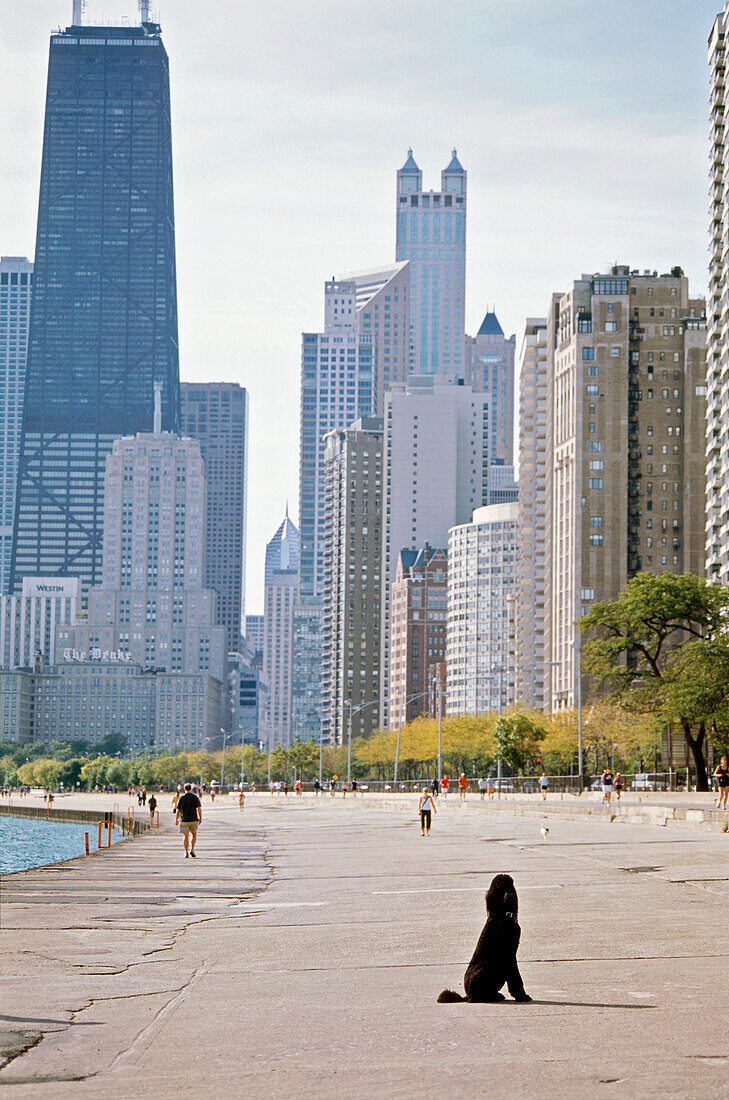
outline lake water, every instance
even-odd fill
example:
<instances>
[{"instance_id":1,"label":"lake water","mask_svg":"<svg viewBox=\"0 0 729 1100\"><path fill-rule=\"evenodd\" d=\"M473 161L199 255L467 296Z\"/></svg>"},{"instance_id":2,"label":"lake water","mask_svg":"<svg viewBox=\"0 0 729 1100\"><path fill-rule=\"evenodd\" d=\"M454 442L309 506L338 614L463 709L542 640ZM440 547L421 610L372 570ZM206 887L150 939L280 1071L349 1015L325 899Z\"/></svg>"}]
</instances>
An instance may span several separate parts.
<instances>
[{"instance_id":1,"label":"lake water","mask_svg":"<svg viewBox=\"0 0 729 1100\"><path fill-rule=\"evenodd\" d=\"M84 833L89 832L90 849L95 851L98 835L96 823L71 823L10 816L0 816L0 874L22 870L57 862L84 854ZM112 829L112 844L122 838L118 829ZM102 843L106 843L107 836L105 828L102 832Z\"/></svg>"}]
</instances>

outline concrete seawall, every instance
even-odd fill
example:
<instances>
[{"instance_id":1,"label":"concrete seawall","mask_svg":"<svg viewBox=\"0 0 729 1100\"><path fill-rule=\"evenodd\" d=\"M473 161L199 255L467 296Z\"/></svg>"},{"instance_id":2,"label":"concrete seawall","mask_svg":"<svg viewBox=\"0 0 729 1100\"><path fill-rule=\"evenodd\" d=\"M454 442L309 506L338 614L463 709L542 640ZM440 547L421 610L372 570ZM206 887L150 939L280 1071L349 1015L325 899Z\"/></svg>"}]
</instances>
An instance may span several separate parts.
<instances>
[{"instance_id":1,"label":"concrete seawall","mask_svg":"<svg viewBox=\"0 0 729 1100\"><path fill-rule=\"evenodd\" d=\"M568 796L562 801L553 796L544 802L538 795L521 797L517 795L481 800L478 795L470 794L464 802L456 794L450 793L445 801L440 797L437 803L437 813L454 814L504 814L519 817L552 817L567 821L580 821L588 818L595 822L680 828L712 833L729 833L729 812L708 807L686 806L664 802L613 801L611 805L581 800L576 796ZM417 807L417 791L406 795L369 795L357 796L356 803L366 808L387 810L400 809L415 815Z\"/></svg>"},{"instance_id":2,"label":"concrete seawall","mask_svg":"<svg viewBox=\"0 0 729 1100\"><path fill-rule=\"evenodd\" d=\"M13 816L22 818L97 825L99 821L108 821L125 836L136 836L150 829L149 823L122 813L105 810L86 810L63 807L55 807L9 804L0 804L0 816Z\"/></svg>"}]
</instances>

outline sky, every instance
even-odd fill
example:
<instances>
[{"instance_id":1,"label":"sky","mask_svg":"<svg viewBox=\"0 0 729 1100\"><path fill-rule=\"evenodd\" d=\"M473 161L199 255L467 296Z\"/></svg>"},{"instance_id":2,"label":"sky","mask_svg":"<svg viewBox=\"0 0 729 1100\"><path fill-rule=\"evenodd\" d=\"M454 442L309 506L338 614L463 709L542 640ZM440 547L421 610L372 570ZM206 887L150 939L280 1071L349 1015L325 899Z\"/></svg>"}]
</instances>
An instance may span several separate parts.
<instances>
[{"instance_id":1,"label":"sky","mask_svg":"<svg viewBox=\"0 0 729 1100\"><path fill-rule=\"evenodd\" d=\"M395 174L411 145L428 187L436 188L454 146L468 174L466 327L475 333L488 306L495 308L505 332L521 338L525 317L545 315L551 294L585 272L603 271L614 261L661 272L682 265L696 294L706 289L708 78L706 43L720 0L424 0L216 0L151 0L170 54L181 379L237 381L250 391L247 612L262 611L265 543L279 526L288 499L292 517L297 516L300 333L322 329L325 278L394 261ZM71 22L71 0L0 1L0 254L33 256L49 32ZM137 21L136 0L87 0L85 23Z\"/></svg>"}]
</instances>

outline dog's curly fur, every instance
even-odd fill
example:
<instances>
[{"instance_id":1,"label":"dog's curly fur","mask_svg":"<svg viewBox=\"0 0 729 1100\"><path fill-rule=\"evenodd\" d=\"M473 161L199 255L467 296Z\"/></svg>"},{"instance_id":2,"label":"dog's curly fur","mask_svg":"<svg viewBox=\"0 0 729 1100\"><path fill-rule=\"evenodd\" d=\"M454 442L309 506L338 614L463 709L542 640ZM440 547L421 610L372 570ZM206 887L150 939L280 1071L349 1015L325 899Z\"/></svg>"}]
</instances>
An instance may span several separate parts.
<instances>
[{"instance_id":1,"label":"dog's curly fur","mask_svg":"<svg viewBox=\"0 0 729 1100\"><path fill-rule=\"evenodd\" d=\"M509 875L502 874L494 876L486 896L487 921L481 933L475 951L464 976L465 998L450 989L443 990L438 999L439 1003L459 1002L482 1003L497 1002L505 999L500 991L505 982L513 1000L525 1002L532 999L526 994L517 963L517 953L521 932L518 922L518 899L513 880Z\"/></svg>"}]
</instances>

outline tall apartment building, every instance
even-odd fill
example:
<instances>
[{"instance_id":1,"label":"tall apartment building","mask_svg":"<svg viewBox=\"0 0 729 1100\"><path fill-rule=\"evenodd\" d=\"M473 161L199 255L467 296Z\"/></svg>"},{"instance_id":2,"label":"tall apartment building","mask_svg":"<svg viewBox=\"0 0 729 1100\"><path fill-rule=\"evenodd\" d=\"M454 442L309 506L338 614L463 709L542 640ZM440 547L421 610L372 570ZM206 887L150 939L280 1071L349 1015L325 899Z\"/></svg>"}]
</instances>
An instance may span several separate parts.
<instances>
[{"instance_id":1,"label":"tall apartment building","mask_svg":"<svg viewBox=\"0 0 729 1100\"><path fill-rule=\"evenodd\" d=\"M11 562L15 501L20 449L28 334L33 273L33 264L23 257L8 257L0 257L0 595L8 591Z\"/></svg>"},{"instance_id":2,"label":"tall apartment building","mask_svg":"<svg viewBox=\"0 0 729 1100\"><path fill-rule=\"evenodd\" d=\"M424 545L447 547L448 529L471 518L474 509L488 503L490 450L488 398L483 394L475 394L468 386L444 382L434 378L412 376L405 385L394 386L386 398L384 424L385 521L383 530L381 664L381 725L387 724L389 699L390 591L401 550L418 548Z\"/></svg>"},{"instance_id":3,"label":"tall apartment building","mask_svg":"<svg viewBox=\"0 0 729 1100\"><path fill-rule=\"evenodd\" d=\"M320 739L322 715L322 654L323 600L321 596L299 594L293 606L292 621L291 721L291 736L302 741Z\"/></svg>"},{"instance_id":4,"label":"tall apartment building","mask_svg":"<svg viewBox=\"0 0 729 1100\"><path fill-rule=\"evenodd\" d=\"M518 485L515 479L515 473L513 465L505 463L501 460L496 460L491 463L489 473L489 504L513 503L518 501L519 491Z\"/></svg>"},{"instance_id":5,"label":"tall apartment building","mask_svg":"<svg viewBox=\"0 0 729 1100\"><path fill-rule=\"evenodd\" d=\"M322 738L329 743L343 743L347 735L348 712L352 709L352 731L354 736L367 735L377 727L380 695L380 609L384 488L383 467L383 422L378 418L357 420L350 428L329 433L326 438L326 522L322 681Z\"/></svg>"},{"instance_id":6,"label":"tall apartment building","mask_svg":"<svg viewBox=\"0 0 729 1100\"><path fill-rule=\"evenodd\" d=\"M88 617L58 631L58 648L69 648L71 661L118 652L139 669L168 673L168 688L158 697L155 744L159 749L181 745L200 749L219 739L221 725L226 719L222 697L227 676L225 629L217 624L216 593L204 587L204 554L206 499L204 469L198 442L158 430L116 440L107 459L104 492L104 542L102 582L88 593ZM201 687L188 691L191 676Z\"/></svg>"},{"instance_id":7,"label":"tall apartment building","mask_svg":"<svg viewBox=\"0 0 729 1100\"><path fill-rule=\"evenodd\" d=\"M235 383L181 383L181 423L183 432L199 442L204 465L207 490L204 585L215 590L218 597L218 621L226 628L228 651L237 653L241 646L241 626L244 619L247 491L248 403L247 390Z\"/></svg>"},{"instance_id":8,"label":"tall apartment building","mask_svg":"<svg viewBox=\"0 0 729 1100\"><path fill-rule=\"evenodd\" d=\"M448 624L446 657L448 690L446 708L448 715L475 715L501 711L514 699L515 673L513 655L513 614L509 603L516 586L516 568L518 537L518 505L513 502L476 509L471 522L451 528L448 542Z\"/></svg>"},{"instance_id":9,"label":"tall apartment building","mask_svg":"<svg viewBox=\"0 0 729 1100\"><path fill-rule=\"evenodd\" d=\"M396 261L410 260L410 322L415 374L438 375L452 379L463 379L465 366L465 332L464 327L465 287L467 175L460 163L454 150L449 165L441 174L441 191L423 190L423 175L409 149L407 160L397 174L396 215Z\"/></svg>"},{"instance_id":10,"label":"tall apartment building","mask_svg":"<svg viewBox=\"0 0 729 1100\"><path fill-rule=\"evenodd\" d=\"M689 298L688 280L677 266L669 274L641 273L618 264L606 275L585 275L565 293L553 295L547 330L548 435L547 523L551 538L547 604L551 618L549 702L553 708L572 705L575 698L577 621L598 600L614 599L636 572L704 574L705 489L706 339L705 302Z\"/></svg>"},{"instance_id":11,"label":"tall apartment building","mask_svg":"<svg viewBox=\"0 0 729 1100\"><path fill-rule=\"evenodd\" d=\"M492 460L514 467L514 413L515 353L516 337L513 335L507 339L495 313L488 310L475 337L466 336L466 363L465 380L474 390L488 395L491 421L490 427Z\"/></svg>"},{"instance_id":12,"label":"tall apartment building","mask_svg":"<svg viewBox=\"0 0 729 1100\"><path fill-rule=\"evenodd\" d=\"M255 659L258 654L263 654L264 630L264 619L263 615L245 615L245 637L248 654L251 659Z\"/></svg>"},{"instance_id":13,"label":"tall apartment building","mask_svg":"<svg viewBox=\"0 0 729 1100\"><path fill-rule=\"evenodd\" d=\"M547 318L527 318L520 356L519 422L519 487L518 500L519 550L517 560L516 615L516 700L540 710L545 706L545 674L550 626L547 604L546 573L549 558L547 520L547 467L548 397L547 374Z\"/></svg>"},{"instance_id":14,"label":"tall apartment building","mask_svg":"<svg viewBox=\"0 0 729 1100\"><path fill-rule=\"evenodd\" d=\"M373 333L360 333L357 302L357 283L353 280L330 280L325 285L325 328L323 333L303 333L302 340L300 491L301 557L300 574L302 594L320 596L323 586L325 472L325 436L330 431L344 428L359 418L371 416L374 398L373 375Z\"/></svg>"},{"instance_id":15,"label":"tall apartment building","mask_svg":"<svg viewBox=\"0 0 729 1100\"><path fill-rule=\"evenodd\" d=\"M385 394L393 383L405 381L414 368L414 351L410 329L411 263L405 260L386 267L353 273L340 277L339 282L352 282L355 289L355 312L358 330L363 340L372 342L373 404L374 415L382 417Z\"/></svg>"},{"instance_id":16,"label":"tall apartment building","mask_svg":"<svg viewBox=\"0 0 729 1100\"><path fill-rule=\"evenodd\" d=\"M292 744L293 616L299 593L299 532L290 519L287 511L283 522L267 545L265 565L263 669L269 690L269 727L270 745L281 744L285 746Z\"/></svg>"},{"instance_id":17,"label":"tall apartment building","mask_svg":"<svg viewBox=\"0 0 729 1100\"><path fill-rule=\"evenodd\" d=\"M135 27L73 26L51 35L32 298L10 580L12 591L20 591L23 576L77 575L85 590L100 581L102 566L103 485L105 461L116 438L153 428L153 379L162 384L162 428L175 431L179 428L178 346L168 58L156 23Z\"/></svg>"},{"instance_id":18,"label":"tall apartment building","mask_svg":"<svg viewBox=\"0 0 729 1100\"><path fill-rule=\"evenodd\" d=\"M432 699L430 670L434 665L439 667L446 658L448 574L448 558L445 549L435 549L426 544L420 549L402 549L398 556L395 578L391 587L389 703L388 707L390 728L394 729L418 716L430 712Z\"/></svg>"},{"instance_id":19,"label":"tall apartment building","mask_svg":"<svg viewBox=\"0 0 729 1100\"><path fill-rule=\"evenodd\" d=\"M729 172L727 168L727 143L725 139L726 79L726 33L729 20L729 2L716 17L709 39L708 57L711 81L710 102L710 169L709 280L707 310L707 370L706 481L707 499L706 522L706 573L711 579L725 585L729 584L729 501L726 490L729 479L729 391L727 387L727 375L729 371L729 259L724 244L729 225Z\"/></svg>"}]
</instances>

